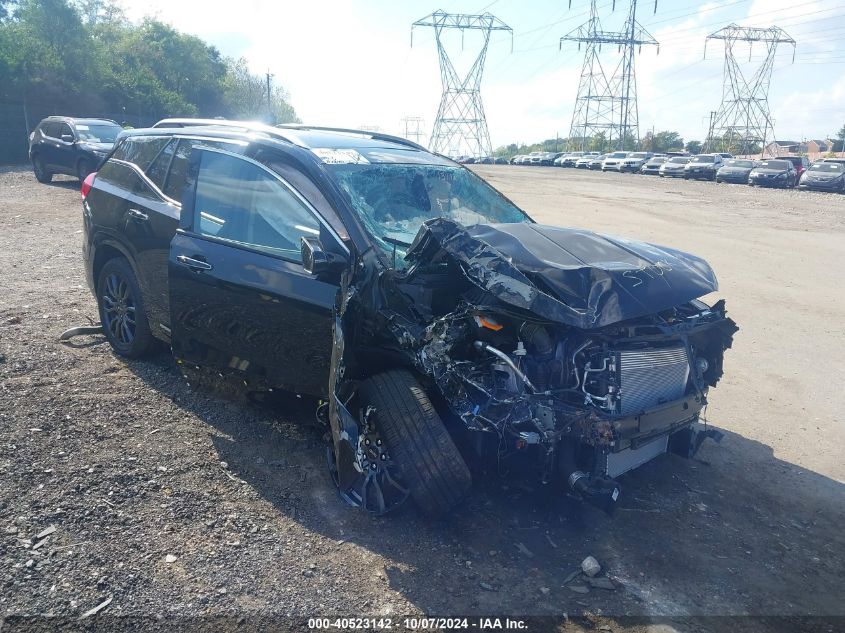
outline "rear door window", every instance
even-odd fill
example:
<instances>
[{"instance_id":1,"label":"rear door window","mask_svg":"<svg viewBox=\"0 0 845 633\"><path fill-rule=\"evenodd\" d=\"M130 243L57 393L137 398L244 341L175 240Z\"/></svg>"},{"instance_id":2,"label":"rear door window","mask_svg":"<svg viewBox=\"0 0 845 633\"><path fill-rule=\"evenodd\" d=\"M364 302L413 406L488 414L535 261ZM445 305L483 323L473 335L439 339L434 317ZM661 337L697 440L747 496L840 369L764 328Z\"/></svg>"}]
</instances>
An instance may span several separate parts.
<instances>
[{"instance_id":1,"label":"rear door window","mask_svg":"<svg viewBox=\"0 0 845 633\"><path fill-rule=\"evenodd\" d=\"M293 191L267 170L250 161L227 154L210 151L202 154L195 195L193 226L197 233L239 243L264 252L297 262L301 262L300 237L317 237L320 233L320 225L315 216Z\"/></svg>"},{"instance_id":2,"label":"rear door window","mask_svg":"<svg viewBox=\"0 0 845 633\"><path fill-rule=\"evenodd\" d=\"M58 133L55 137L61 139L65 135L74 136L73 132L68 124L64 123L60 123L58 127Z\"/></svg>"},{"instance_id":3,"label":"rear door window","mask_svg":"<svg viewBox=\"0 0 845 633\"><path fill-rule=\"evenodd\" d=\"M58 138L59 134L60 124L57 122L47 122L42 125L42 133L46 136L53 138Z\"/></svg>"},{"instance_id":4,"label":"rear door window","mask_svg":"<svg viewBox=\"0 0 845 633\"><path fill-rule=\"evenodd\" d=\"M234 152L238 146L233 143L200 139L190 139L184 138L178 141L170 166L169 172L162 189L166 196L181 204L189 160L194 147L199 146L216 148Z\"/></svg>"}]
</instances>

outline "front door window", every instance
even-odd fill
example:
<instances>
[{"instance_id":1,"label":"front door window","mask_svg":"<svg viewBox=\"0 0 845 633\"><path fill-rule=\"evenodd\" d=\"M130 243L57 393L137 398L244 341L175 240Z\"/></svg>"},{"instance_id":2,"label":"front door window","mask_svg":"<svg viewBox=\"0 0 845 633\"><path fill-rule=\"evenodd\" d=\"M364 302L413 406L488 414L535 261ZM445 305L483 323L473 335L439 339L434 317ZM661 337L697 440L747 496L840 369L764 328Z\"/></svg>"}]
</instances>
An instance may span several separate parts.
<instances>
[{"instance_id":1,"label":"front door window","mask_svg":"<svg viewBox=\"0 0 845 633\"><path fill-rule=\"evenodd\" d=\"M196 189L193 224L196 233L234 242L297 262L301 261L300 237L318 237L321 229L316 219L301 200L277 178L258 165L238 157L206 150L202 155Z\"/></svg>"}]
</instances>

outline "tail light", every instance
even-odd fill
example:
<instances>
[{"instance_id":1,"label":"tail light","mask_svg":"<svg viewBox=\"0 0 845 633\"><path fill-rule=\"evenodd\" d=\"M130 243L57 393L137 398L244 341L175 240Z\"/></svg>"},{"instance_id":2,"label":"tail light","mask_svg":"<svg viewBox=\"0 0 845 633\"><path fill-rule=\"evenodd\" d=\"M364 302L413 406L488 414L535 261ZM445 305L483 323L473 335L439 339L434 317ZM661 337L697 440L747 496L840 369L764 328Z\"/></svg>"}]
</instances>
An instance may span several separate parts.
<instances>
[{"instance_id":1,"label":"tail light","mask_svg":"<svg viewBox=\"0 0 845 633\"><path fill-rule=\"evenodd\" d=\"M96 176L96 172L92 172L85 178L81 186L81 192L82 200L84 201L89 193L93 185Z\"/></svg>"}]
</instances>

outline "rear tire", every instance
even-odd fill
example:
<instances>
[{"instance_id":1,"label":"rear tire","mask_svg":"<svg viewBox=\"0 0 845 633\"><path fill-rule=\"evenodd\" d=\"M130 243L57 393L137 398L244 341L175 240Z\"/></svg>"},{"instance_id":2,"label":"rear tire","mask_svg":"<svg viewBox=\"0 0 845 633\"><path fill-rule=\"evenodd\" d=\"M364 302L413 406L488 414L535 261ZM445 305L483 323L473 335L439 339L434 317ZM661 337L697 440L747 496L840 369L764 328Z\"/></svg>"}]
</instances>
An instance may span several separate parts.
<instances>
[{"instance_id":1,"label":"rear tire","mask_svg":"<svg viewBox=\"0 0 845 633\"><path fill-rule=\"evenodd\" d=\"M128 261L122 258L115 258L106 262L99 273L97 287L97 296L100 318L104 334L114 350L118 355L128 358L138 358L150 352L155 344L145 311L145 307L137 280Z\"/></svg>"},{"instance_id":2,"label":"rear tire","mask_svg":"<svg viewBox=\"0 0 845 633\"><path fill-rule=\"evenodd\" d=\"M47 170L41 158L36 156L32 161L34 173L37 181L43 184L49 184L52 180L53 174Z\"/></svg>"},{"instance_id":3,"label":"rear tire","mask_svg":"<svg viewBox=\"0 0 845 633\"><path fill-rule=\"evenodd\" d=\"M409 490L412 498L424 513L433 517L441 516L459 503L471 488L471 476L466 464L423 388L414 376L408 370L392 370L371 377L362 383L359 391L363 404L374 407L372 418L377 429L384 439L393 461L399 467L402 480Z\"/></svg>"}]
</instances>

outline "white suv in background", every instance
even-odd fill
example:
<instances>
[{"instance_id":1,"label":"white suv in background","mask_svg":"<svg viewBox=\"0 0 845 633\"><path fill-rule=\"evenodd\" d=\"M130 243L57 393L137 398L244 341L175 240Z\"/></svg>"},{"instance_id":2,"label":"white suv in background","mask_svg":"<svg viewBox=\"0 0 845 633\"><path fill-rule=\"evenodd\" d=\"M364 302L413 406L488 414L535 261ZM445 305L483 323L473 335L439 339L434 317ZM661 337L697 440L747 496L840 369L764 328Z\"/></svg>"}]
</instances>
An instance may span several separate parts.
<instances>
[{"instance_id":1,"label":"white suv in background","mask_svg":"<svg viewBox=\"0 0 845 633\"><path fill-rule=\"evenodd\" d=\"M621 166L624 159L628 156L629 152L620 151L614 152L607 155L602 165L602 171L621 171Z\"/></svg>"}]
</instances>

